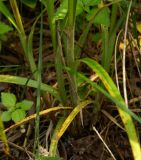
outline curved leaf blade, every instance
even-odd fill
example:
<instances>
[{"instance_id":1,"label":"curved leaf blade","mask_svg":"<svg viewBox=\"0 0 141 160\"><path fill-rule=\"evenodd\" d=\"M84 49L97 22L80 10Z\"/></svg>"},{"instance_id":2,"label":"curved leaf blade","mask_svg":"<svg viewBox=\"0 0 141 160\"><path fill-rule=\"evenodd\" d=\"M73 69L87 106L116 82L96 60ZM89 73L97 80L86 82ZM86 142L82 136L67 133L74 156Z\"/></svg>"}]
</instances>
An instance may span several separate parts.
<instances>
[{"instance_id":1,"label":"curved leaf blade","mask_svg":"<svg viewBox=\"0 0 141 160\"><path fill-rule=\"evenodd\" d=\"M71 69L66 67L67 70L72 74L76 74L77 78L78 78L83 82L81 83L85 82L89 83L96 91L101 93L110 100L117 105L117 107L127 113L131 116L137 121L140 123L141 123L141 117L138 116L133 112L129 109L128 108L125 103L120 101L113 97L104 89L99 85L96 83L92 81L88 78L82 74L78 72L74 71Z\"/></svg>"},{"instance_id":2,"label":"curved leaf blade","mask_svg":"<svg viewBox=\"0 0 141 160\"><path fill-rule=\"evenodd\" d=\"M74 119L76 116L81 110L82 109L88 105L89 104L93 102L91 100L87 100L85 101L84 101L77 105L69 115L64 122L60 130L57 134L56 137L57 141L58 141L67 129L70 124Z\"/></svg>"},{"instance_id":3,"label":"curved leaf blade","mask_svg":"<svg viewBox=\"0 0 141 160\"><path fill-rule=\"evenodd\" d=\"M19 30L16 24L15 20L7 7L1 0L0 2L0 12L12 23L15 28L19 31Z\"/></svg>"},{"instance_id":4,"label":"curved leaf blade","mask_svg":"<svg viewBox=\"0 0 141 160\"><path fill-rule=\"evenodd\" d=\"M116 86L108 74L103 68L102 66L95 61L89 58L85 58L81 60L81 61L88 65L99 77L102 81L108 91L113 98L118 100L119 102L123 103L127 107ZM139 160L140 158L141 152L141 148L140 143L138 139L137 133L135 127L135 126L131 117L128 113L124 111L119 108L118 109L119 113L122 120L126 129L126 130L129 140L132 149L133 155L135 160Z\"/></svg>"},{"instance_id":5,"label":"curved leaf blade","mask_svg":"<svg viewBox=\"0 0 141 160\"><path fill-rule=\"evenodd\" d=\"M30 121L31 120L35 119L36 118L36 114L32 114L34 115L31 115L18 122L15 124L4 130L5 132L9 132L8 131L17 127ZM73 108L69 107L66 107L68 106L62 107L63 106L59 106L55 107L52 107L48 109L44 110L40 112L39 113L40 116L42 116L46 115L51 112L59 110L68 110L69 108L69 110Z\"/></svg>"},{"instance_id":6,"label":"curved leaf blade","mask_svg":"<svg viewBox=\"0 0 141 160\"><path fill-rule=\"evenodd\" d=\"M0 82L9 83L20 85L24 85L30 87L37 88L37 81L22 77L9 75L0 75ZM59 95L56 89L46 84L42 83L41 86L41 90L44 91L45 91L53 95L55 98L60 99L59 96Z\"/></svg>"}]
</instances>

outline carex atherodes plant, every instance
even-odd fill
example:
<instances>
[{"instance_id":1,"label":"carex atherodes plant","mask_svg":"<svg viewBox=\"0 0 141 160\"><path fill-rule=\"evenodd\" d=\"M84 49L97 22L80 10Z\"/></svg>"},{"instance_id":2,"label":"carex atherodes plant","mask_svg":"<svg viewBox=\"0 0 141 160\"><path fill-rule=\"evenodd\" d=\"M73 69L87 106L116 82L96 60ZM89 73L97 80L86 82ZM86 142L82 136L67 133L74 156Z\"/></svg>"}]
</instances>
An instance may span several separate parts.
<instances>
[{"instance_id":1,"label":"carex atherodes plant","mask_svg":"<svg viewBox=\"0 0 141 160\"><path fill-rule=\"evenodd\" d=\"M52 0L43 0L39 1L35 0L30 1L26 0L17 1L15 0L11 0L7 1L0 1L0 11L5 18L9 21L18 34L25 58L28 62L30 72L32 78L9 75L0 75L0 82L5 83L27 86L36 89L36 112L34 116L29 118L29 120L35 118L35 132L34 151L35 159L61 159L57 153L57 146L60 139L68 128L72 135L77 134L81 122L83 126L83 117L82 110L90 104L94 104L94 101L89 94L84 95L79 89L84 83L93 91L94 89L98 107L97 111L101 109L100 102L101 97L105 97L115 104L126 131L131 147L134 159L139 160L141 159L141 149L139 140L133 119L141 123L141 118L130 110L124 100L120 92L117 88L112 78L114 70L111 65L112 61L117 32L124 26L127 14L127 10L123 12L122 5L125 5L127 9L129 4L127 1L115 0L110 0L106 2L99 0L95 1L89 0L62 0L58 1ZM47 113L57 110L64 109L55 121L49 148L48 151L48 156L46 157L39 152L40 140L40 117L42 112L40 108L41 104L41 100L45 101L45 97L49 97L46 95L51 95L56 103L53 104L59 104L58 108L48 106ZM44 45L43 37L45 28L43 24L47 20L43 17L47 15L51 42L52 44L52 49L54 56L53 61L53 65L56 75L56 80L55 78L57 88L42 82L43 68L43 43ZM21 3L27 6L35 9L38 2L40 8L40 12L37 17L34 17L34 21L28 36L26 33L19 7ZM93 56L88 58L86 53L84 56L83 50L87 41L89 34L95 37L93 42L101 44L100 56L102 58L98 60L94 60ZM34 57L33 48L33 37L37 21L40 25L39 44L37 65ZM1 139L5 145L5 151L8 155L9 153L8 143L5 134L2 120L0 118L0 127ZM96 75L100 80L97 82L92 81L87 76L84 69L80 66L84 66L96 74ZM25 117L21 122L17 122L17 126L28 121ZM53 120L51 115L49 119ZM76 118L81 120L77 122ZM92 28L94 28L94 34Z\"/></svg>"}]
</instances>

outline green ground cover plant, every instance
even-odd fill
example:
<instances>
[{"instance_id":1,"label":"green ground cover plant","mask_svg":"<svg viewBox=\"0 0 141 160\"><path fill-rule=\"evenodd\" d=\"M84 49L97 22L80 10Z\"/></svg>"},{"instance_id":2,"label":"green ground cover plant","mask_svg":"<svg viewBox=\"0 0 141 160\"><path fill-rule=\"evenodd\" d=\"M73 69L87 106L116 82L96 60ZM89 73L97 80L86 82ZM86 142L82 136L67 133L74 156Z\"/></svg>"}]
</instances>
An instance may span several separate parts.
<instances>
[{"instance_id":1,"label":"green ground cover plant","mask_svg":"<svg viewBox=\"0 0 141 160\"><path fill-rule=\"evenodd\" d=\"M26 111L29 110L30 110L31 106L32 108L33 103L32 101L26 100L22 100L21 102L17 102L16 97L14 94L10 93L8 93L2 92L1 95L1 103L6 107L7 111L2 112L2 115L1 116L3 121L6 122L12 120L16 123L17 122L23 120L26 116Z\"/></svg>"}]
</instances>

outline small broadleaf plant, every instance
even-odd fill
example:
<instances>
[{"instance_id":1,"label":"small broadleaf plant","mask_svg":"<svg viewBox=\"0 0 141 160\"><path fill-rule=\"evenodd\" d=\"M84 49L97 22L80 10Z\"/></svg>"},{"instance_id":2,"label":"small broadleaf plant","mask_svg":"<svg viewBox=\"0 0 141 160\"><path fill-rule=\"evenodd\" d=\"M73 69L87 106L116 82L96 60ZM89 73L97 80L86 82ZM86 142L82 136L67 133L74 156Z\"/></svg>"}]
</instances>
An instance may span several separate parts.
<instances>
[{"instance_id":1,"label":"small broadleaf plant","mask_svg":"<svg viewBox=\"0 0 141 160\"><path fill-rule=\"evenodd\" d=\"M19 102L17 102L17 100L16 96L12 93L2 92L1 95L1 101L2 105L4 105L5 106L7 110L2 112L2 120L5 122L9 122L7 121L13 120L15 123L22 120L26 117L26 111L30 109L32 107L33 103L34 102L24 99L23 101Z\"/></svg>"}]
</instances>

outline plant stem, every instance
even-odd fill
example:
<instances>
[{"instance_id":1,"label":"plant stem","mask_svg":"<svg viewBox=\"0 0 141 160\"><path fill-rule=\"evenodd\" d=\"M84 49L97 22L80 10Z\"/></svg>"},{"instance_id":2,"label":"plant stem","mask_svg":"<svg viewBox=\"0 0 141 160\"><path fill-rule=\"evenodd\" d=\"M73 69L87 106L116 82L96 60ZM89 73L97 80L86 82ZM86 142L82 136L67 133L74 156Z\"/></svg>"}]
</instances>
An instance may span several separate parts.
<instances>
[{"instance_id":1,"label":"plant stem","mask_svg":"<svg viewBox=\"0 0 141 160\"><path fill-rule=\"evenodd\" d=\"M17 32L18 31L19 36L23 50L26 58L29 62L30 68L33 75L34 73L34 78L37 79L37 74L35 72L37 69L33 55L32 47L32 43L34 30L35 25L40 16L39 14L39 16L33 25L31 31L29 35L28 39L27 41L27 37L25 33L21 18L18 7L16 0L10 0L10 4L15 18L17 27L18 28Z\"/></svg>"},{"instance_id":2,"label":"plant stem","mask_svg":"<svg viewBox=\"0 0 141 160\"><path fill-rule=\"evenodd\" d=\"M106 71L107 71L109 67L109 63L108 62L109 60L108 59L112 60L111 59L111 55L109 58L109 27L105 26L102 26L102 65Z\"/></svg>"},{"instance_id":3,"label":"plant stem","mask_svg":"<svg viewBox=\"0 0 141 160\"><path fill-rule=\"evenodd\" d=\"M57 152L58 138L57 139L58 132L59 132L61 128L63 123L64 123L65 117L63 117L58 120L60 121L58 121L54 131L53 135L51 139L51 142L49 150L49 155L53 157L55 157Z\"/></svg>"},{"instance_id":4,"label":"plant stem","mask_svg":"<svg viewBox=\"0 0 141 160\"><path fill-rule=\"evenodd\" d=\"M110 30L110 35L113 31L116 23L117 18L118 8L118 4L113 4L112 7L111 19Z\"/></svg>"},{"instance_id":5,"label":"plant stem","mask_svg":"<svg viewBox=\"0 0 141 160\"><path fill-rule=\"evenodd\" d=\"M18 7L16 0L10 0L10 4L15 18L17 26L19 30L17 31L19 31L19 35L22 45L23 49L26 55L27 53L27 49L26 40L26 36L22 22Z\"/></svg>"},{"instance_id":6,"label":"plant stem","mask_svg":"<svg viewBox=\"0 0 141 160\"><path fill-rule=\"evenodd\" d=\"M72 68L72 69L76 70L75 58L74 49L74 41L75 33L74 35L75 29L75 16L77 0L69 0L68 3L68 20L67 25L65 30L67 35L66 37L67 43L67 48L66 59L68 67ZM70 91L71 101L73 106L76 106L78 102L77 88L76 81L76 76L74 75L70 75L69 73L68 77L69 75Z\"/></svg>"},{"instance_id":7,"label":"plant stem","mask_svg":"<svg viewBox=\"0 0 141 160\"><path fill-rule=\"evenodd\" d=\"M55 33L57 33L56 24L57 23L53 22L54 10L54 0L50 0L48 1L42 0L42 2L45 6L47 10L48 14L49 24L51 32L51 36L52 40L53 48L55 56L55 66L57 79L59 92L61 100L61 102L64 106L66 103L66 99L67 99L65 88L63 72L62 53L61 55L62 50L61 45L60 46L61 42L59 36L58 39L57 38L58 35ZM59 42L59 46L58 44Z\"/></svg>"},{"instance_id":8,"label":"plant stem","mask_svg":"<svg viewBox=\"0 0 141 160\"><path fill-rule=\"evenodd\" d=\"M0 114L0 141L1 139L4 145L4 150L7 155L9 154L9 151L8 140L4 130L4 125Z\"/></svg>"},{"instance_id":9,"label":"plant stem","mask_svg":"<svg viewBox=\"0 0 141 160\"><path fill-rule=\"evenodd\" d=\"M24 29L21 18L18 7L16 0L10 0L10 4L12 8L13 12L16 22L17 25L20 30L20 31L24 36L25 34Z\"/></svg>"},{"instance_id":10,"label":"plant stem","mask_svg":"<svg viewBox=\"0 0 141 160\"><path fill-rule=\"evenodd\" d=\"M78 59L80 58L81 51L82 49L81 48L84 44L86 42L87 36L91 27L91 23L88 23L86 26L86 27L80 37L76 45L75 46L75 58ZM77 46L77 44L78 44L78 45Z\"/></svg>"},{"instance_id":11,"label":"plant stem","mask_svg":"<svg viewBox=\"0 0 141 160\"><path fill-rule=\"evenodd\" d=\"M66 93L64 81L64 78L61 76L59 75L63 75L63 54L61 40L59 31L58 33L57 31L58 35L58 47L56 51L55 62L56 67L57 81L59 86L57 87L59 87L59 91L61 99L63 105L66 105L67 98Z\"/></svg>"},{"instance_id":12,"label":"plant stem","mask_svg":"<svg viewBox=\"0 0 141 160\"><path fill-rule=\"evenodd\" d=\"M42 75L41 77L42 69L42 52L43 48L42 50L43 36L43 15L41 15L41 20L40 31L40 35L39 50L38 66L38 78L37 80L38 84L37 91L36 106L36 113L35 128L35 135L34 150L34 154L35 152L38 158L39 155L39 137L40 133L39 135L40 121L40 114L39 116L41 101L41 91ZM41 13L42 11L42 4L41 6Z\"/></svg>"}]
</instances>

